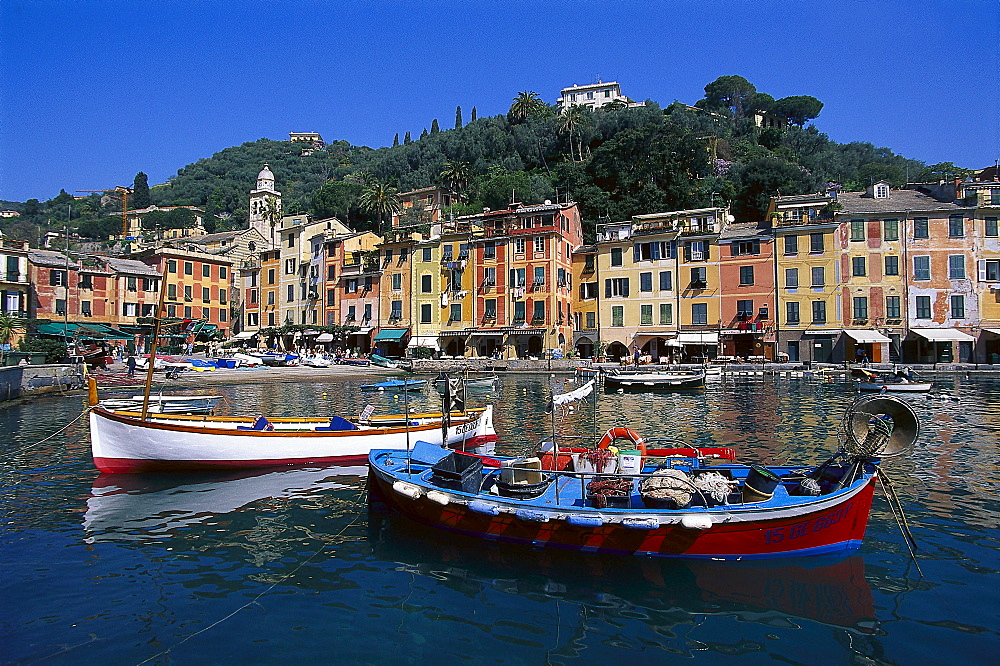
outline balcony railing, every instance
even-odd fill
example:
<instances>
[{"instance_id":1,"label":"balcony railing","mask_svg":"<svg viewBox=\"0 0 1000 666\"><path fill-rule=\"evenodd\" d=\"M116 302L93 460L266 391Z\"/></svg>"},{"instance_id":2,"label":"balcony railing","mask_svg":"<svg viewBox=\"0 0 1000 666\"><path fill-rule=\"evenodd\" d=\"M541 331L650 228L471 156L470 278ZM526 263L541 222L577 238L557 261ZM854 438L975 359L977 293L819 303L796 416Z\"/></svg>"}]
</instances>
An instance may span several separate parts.
<instances>
[{"instance_id":1,"label":"balcony railing","mask_svg":"<svg viewBox=\"0 0 1000 666\"><path fill-rule=\"evenodd\" d=\"M825 224L833 223L833 214L823 214L823 215L812 217L801 217L783 216L773 218L773 226L781 228L799 226Z\"/></svg>"}]
</instances>

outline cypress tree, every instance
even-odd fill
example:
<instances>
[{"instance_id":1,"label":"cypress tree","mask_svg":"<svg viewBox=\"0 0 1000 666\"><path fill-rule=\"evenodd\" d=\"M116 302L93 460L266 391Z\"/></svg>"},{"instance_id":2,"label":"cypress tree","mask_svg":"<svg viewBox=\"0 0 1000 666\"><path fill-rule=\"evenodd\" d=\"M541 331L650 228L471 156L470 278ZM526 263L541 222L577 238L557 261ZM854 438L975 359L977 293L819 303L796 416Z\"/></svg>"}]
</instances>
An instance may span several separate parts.
<instances>
[{"instance_id":1,"label":"cypress tree","mask_svg":"<svg viewBox=\"0 0 1000 666\"><path fill-rule=\"evenodd\" d=\"M455 129L460 129L463 125L462 110L460 105L456 107L456 114Z\"/></svg>"},{"instance_id":2,"label":"cypress tree","mask_svg":"<svg viewBox=\"0 0 1000 666\"><path fill-rule=\"evenodd\" d=\"M404 145L408 145L412 143L411 135L409 131L406 131L404 139Z\"/></svg>"},{"instance_id":3,"label":"cypress tree","mask_svg":"<svg viewBox=\"0 0 1000 666\"><path fill-rule=\"evenodd\" d=\"M393 143L393 147L399 146L399 133L397 132L394 137Z\"/></svg>"},{"instance_id":4,"label":"cypress tree","mask_svg":"<svg viewBox=\"0 0 1000 666\"><path fill-rule=\"evenodd\" d=\"M477 110L475 106L472 109L471 114L471 118L470 122L475 122L477 118Z\"/></svg>"},{"instance_id":5,"label":"cypress tree","mask_svg":"<svg viewBox=\"0 0 1000 666\"><path fill-rule=\"evenodd\" d=\"M132 197L131 195L130 209L141 209L148 208L151 204L151 200L147 177L146 173L139 171L134 178Z\"/></svg>"},{"instance_id":6,"label":"cypress tree","mask_svg":"<svg viewBox=\"0 0 1000 666\"><path fill-rule=\"evenodd\" d=\"M419 137L421 140L427 137L428 136L428 132L426 128L424 128L421 133L420 137Z\"/></svg>"},{"instance_id":7,"label":"cypress tree","mask_svg":"<svg viewBox=\"0 0 1000 666\"><path fill-rule=\"evenodd\" d=\"M430 133L433 134L438 133L440 130L439 124L437 119L436 118L432 121Z\"/></svg>"}]
</instances>

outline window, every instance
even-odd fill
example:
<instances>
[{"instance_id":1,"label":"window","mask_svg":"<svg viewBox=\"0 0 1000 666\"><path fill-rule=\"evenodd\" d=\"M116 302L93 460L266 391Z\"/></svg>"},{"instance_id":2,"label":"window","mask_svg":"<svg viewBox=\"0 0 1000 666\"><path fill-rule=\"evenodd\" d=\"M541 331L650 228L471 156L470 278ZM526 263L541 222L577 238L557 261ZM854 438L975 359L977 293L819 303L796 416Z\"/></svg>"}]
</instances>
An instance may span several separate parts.
<instances>
[{"instance_id":1,"label":"window","mask_svg":"<svg viewBox=\"0 0 1000 666\"><path fill-rule=\"evenodd\" d=\"M797 243L798 235L788 235L784 237L784 254L788 255L792 255L797 254L798 250Z\"/></svg>"},{"instance_id":2,"label":"window","mask_svg":"<svg viewBox=\"0 0 1000 666\"><path fill-rule=\"evenodd\" d=\"M526 305L524 301L516 301L514 304L514 324L520 324L524 323L525 319L525 311Z\"/></svg>"},{"instance_id":3,"label":"window","mask_svg":"<svg viewBox=\"0 0 1000 666\"><path fill-rule=\"evenodd\" d=\"M88 316L92 316L92 308L91 301L85 300L81 302L81 314Z\"/></svg>"},{"instance_id":4,"label":"window","mask_svg":"<svg viewBox=\"0 0 1000 666\"><path fill-rule=\"evenodd\" d=\"M450 309L449 321L453 322L462 321L462 305L459 303L451 304Z\"/></svg>"},{"instance_id":5,"label":"window","mask_svg":"<svg viewBox=\"0 0 1000 666\"><path fill-rule=\"evenodd\" d=\"M545 302L540 300L538 301L534 301L533 306L533 312L532 323L545 323Z\"/></svg>"},{"instance_id":6,"label":"window","mask_svg":"<svg viewBox=\"0 0 1000 666\"><path fill-rule=\"evenodd\" d=\"M990 237L998 237L998 218L994 217L988 217L984 219L985 227L985 236Z\"/></svg>"},{"instance_id":7,"label":"window","mask_svg":"<svg viewBox=\"0 0 1000 666\"><path fill-rule=\"evenodd\" d=\"M177 285L173 284L167 284L167 298L170 300L177 300Z\"/></svg>"},{"instance_id":8,"label":"window","mask_svg":"<svg viewBox=\"0 0 1000 666\"><path fill-rule=\"evenodd\" d=\"M707 325L708 321L707 308L707 303L694 303L692 306L692 325Z\"/></svg>"},{"instance_id":9,"label":"window","mask_svg":"<svg viewBox=\"0 0 1000 666\"><path fill-rule=\"evenodd\" d=\"M391 300L390 319L397 320L402 317L402 300Z\"/></svg>"},{"instance_id":10,"label":"window","mask_svg":"<svg viewBox=\"0 0 1000 666\"><path fill-rule=\"evenodd\" d=\"M193 262L184 262L184 274L187 275L193 275Z\"/></svg>"},{"instance_id":11,"label":"window","mask_svg":"<svg viewBox=\"0 0 1000 666\"><path fill-rule=\"evenodd\" d=\"M823 301L812 301L812 323L826 323L826 303Z\"/></svg>"},{"instance_id":12,"label":"window","mask_svg":"<svg viewBox=\"0 0 1000 666\"><path fill-rule=\"evenodd\" d=\"M431 323L432 317L432 304L421 304L420 309L420 322L426 324Z\"/></svg>"},{"instance_id":13,"label":"window","mask_svg":"<svg viewBox=\"0 0 1000 666\"><path fill-rule=\"evenodd\" d=\"M461 243L459 246L459 259L467 259L469 255L469 249L470 245L467 243Z\"/></svg>"},{"instance_id":14,"label":"window","mask_svg":"<svg viewBox=\"0 0 1000 666\"><path fill-rule=\"evenodd\" d=\"M707 261L710 259L709 252L709 246L703 241L693 241L685 245L686 253L686 260L691 261Z\"/></svg>"},{"instance_id":15,"label":"window","mask_svg":"<svg viewBox=\"0 0 1000 666\"><path fill-rule=\"evenodd\" d=\"M640 292L652 292L652 272L645 272L639 274L640 280Z\"/></svg>"},{"instance_id":16,"label":"window","mask_svg":"<svg viewBox=\"0 0 1000 666\"><path fill-rule=\"evenodd\" d=\"M889 198L889 186L884 184L877 184L874 189L874 198Z\"/></svg>"},{"instance_id":17,"label":"window","mask_svg":"<svg viewBox=\"0 0 1000 666\"><path fill-rule=\"evenodd\" d=\"M190 284L186 286L185 285L183 290L184 296L184 300L189 302L193 300L193 288Z\"/></svg>"},{"instance_id":18,"label":"window","mask_svg":"<svg viewBox=\"0 0 1000 666\"><path fill-rule=\"evenodd\" d=\"M496 277L496 267L492 266L484 267L483 280L483 284L486 286L495 286L497 282Z\"/></svg>"},{"instance_id":19,"label":"window","mask_svg":"<svg viewBox=\"0 0 1000 666\"><path fill-rule=\"evenodd\" d=\"M917 296L915 300L916 302L916 319L931 319L931 301L930 296Z\"/></svg>"},{"instance_id":20,"label":"window","mask_svg":"<svg viewBox=\"0 0 1000 666\"><path fill-rule=\"evenodd\" d=\"M659 274L659 291L668 291L672 290L672 271L660 271Z\"/></svg>"},{"instance_id":21,"label":"window","mask_svg":"<svg viewBox=\"0 0 1000 666\"><path fill-rule=\"evenodd\" d=\"M617 327L624 326L624 306L612 306L611 310L612 316L612 326Z\"/></svg>"},{"instance_id":22,"label":"window","mask_svg":"<svg viewBox=\"0 0 1000 666\"><path fill-rule=\"evenodd\" d=\"M888 219L883 222L884 241L899 241L899 221L896 219Z\"/></svg>"},{"instance_id":23,"label":"window","mask_svg":"<svg viewBox=\"0 0 1000 666\"><path fill-rule=\"evenodd\" d=\"M536 236L534 239L534 253L545 253L545 238L541 236Z\"/></svg>"},{"instance_id":24,"label":"window","mask_svg":"<svg viewBox=\"0 0 1000 666\"><path fill-rule=\"evenodd\" d=\"M732 256L751 255L756 255L760 254L760 240L748 240L746 241L739 241L731 244L731 252Z\"/></svg>"},{"instance_id":25,"label":"window","mask_svg":"<svg viewBox=\"0 0 1000 666\"><path fill-rule=\"evenodd\" d=\"M326 306L334 306L336 303L336 289L327 289L326 294Z\"/></svg>"},{"instance_id":26,"label":"window","mask_svg":"<svg viewBox=\"0 0 1000 666\"><path fill-rule=\"evenodd\" d=\"M123 316L130 317L136 317L138 314L138 303L125 303L123 310Z\"/></svg>"},{"instance_id":27,"label":"window","mask_svg":"<svg viewBox=\"0 0 1000 666\"><path fill-rule=\"evenodd\" d=\"M366 292L370 291L373 287L373 276L365 276L364 281L364 291Z\"/></svg>"},{"instance_id":28,"label":"window","mask_svg":"<svg viewBox=\"0 0 1000 666\"><path fill-rule=\"evenodd\" d=\"M691 277L690 284L694 287L705 287L707 284L707 267L696 267L691 269Z\"/></svg>"},{"instance_id":29,"label":"window","mask_svg":"<svg viewBox=\"0 0 1000 666\"><path fill-rule=\"evenodd\" d=\"M267 294L267 305L271 306L275 305L276 294L277 293L273 291L269 291Z\"/></svg>"},{"instance_id":30,"label":"window","mask_svg":"<svg viewBox=\"0 0 1000 666\"><path fill-rule=\"evenodd\" d=\"M191 306L185 306L183 311L184 313L184 318L191 319L193 316L193 311Z\"/></svg>"},{"instance_id":31,"label":"window","mask_svg":"<svg viewBox=\"0 0 1000 666\"><path fill-rule=\"evenodd\" d=\"M673 325L673 318L672 303L661 303L659 306L659 321L660 325Z\"/></svg>"},{"instance_id":32,"label":"window","mask_svg":"<svg viewBox=\"0 0 1000 666\"><path fill-rule=\"evenodd\" d=\"M78 285L80 289L93 289L93 276L89 274L83 274L79 276L79 283ZM18 274L15 268L14 273L13 271L14 279L9 281L17 281ZM13 257L8 257L8 260L13 259L17 259Z\"/></svg>"},{"instance_id":33,"label":"window","mask_svg":"<svg viewBox=\"0 0 1000 666\"><path fill-rule=\"evenodd\" d=\"M295 300L294 291L294 285L288 284L286 290L286 302L292 302Z\"/></svg>"},{"instance_id":34,"label":"window","mask_svg":"<svg viewBox=\"0 0 1000 666\"><path fill-rule=\"evenodd\" d=\"M951 215L949 218L949 238L959 238L964 236L964 216L960 214L958 215Z\"/></svg>"},{"instance_id":35,"label":"window","mask_svg":"<svg viewBox=\"0 0 1000 666\"><path fill-rule=\"evenodd\" d=\"M568 286L567 275L566 269L562 268L558 268L557 273L557 282L558 286L563 287Z\"/></svg>"},{"instance_id":36,"label":"window","mask_svg":"<svg viewBox=\"0 0 1000 666\"><path fill-rule=\"evenodd\" d=\"M512 288L522 288L526 286L526 269L522 268L510 269L509 274L509 286Z\"/></svg>"},{"instance_id":37,"label":"window","mask_svg":"<svg viewBox=\"0 0 1000 666\"><path fill-rule=\"evenodd\" d=\"M930 256L913 256L914 272L914 280L930 280Z\"/></svg>"},{"instance_id":38,"label":"window","mask_svg":"<svg viewBox=\"0 0 1000 666\"><path fill-rule=\"evenodd\" d=\"M210 320L211 316L211 309L207 307L203 307L205 308L202 308L202 319L209 320Z\"/></svg>"},{"instance_id":39,"label":"window","mask_svg":"<svg viewBox=\"0 0 1000 666\"><path fill-rule=\"evenodd\" d=\"M364 322L370 322L372 318L372 304L364 304Z\"/></svg>"},{"instance_id":40,"label":"window","mask_svg":"<svg viewBox=\"0 0 1000 666\"><path fill-rule=\"evenodd\" d=\"M811 287L821 287L825 286L825 269L821 266L816 266L811 268Z\"/></svg>"},{"instance_id":41,"label":"window","mask_svg":"<svg viewBox=\"0 0 1000 666\"><path fill-rule=\"evenodd\" d=\"M288 275L294 274L296 270L296 259L290 258L285 260L285 274Z\"/></svg>"},{"instance_id":42,"label":"window","mask_svg":"<svg viewBox=\"0 0 1000 666\"><path fill-rule=\"evenodd\" d=\"M857 277L864 277L866 274L866 257L852 257L852 276Z\"/></svg>"},{"instance_id":43,"label":"window","mask_svg":"<svg viewBox=\"0 0 1000 666\"><path fill-rule=\"evenodd\" d=\"M824 235L821 233L812 233L810 236L810 253L823 253L825 249Z\"/></svg>"},{"instance_id":44,"label":"window","mask_svg":"<svg viewBox=\"0 0 1000 666\"><path fill-rule=\"evenodd\" d=\"M652 325L653 321L653 306L650 304L642 304L640 307L640 325Z\"/></svg>"},{"instance_id":45,"label":"window","mask_svg":"<svg viewBox=\"0 0 1000 666\"><path fill-rule=\"evenodd\" d=\"M595 282L580 283L580 296L581 300L593 299L597 297L597 283Z\"/></svg>"},{"instance_id":46,"label":"window","mask_svg":"<svg viewBox=\"0 0 1000 666\"><path fill-rule=\"evenodd\" d=\"M797 302L786 302L786 324L800 324L800 304Z\"/></svg>"},{"instance_id":47,"label":"window","mask_svg":"<svg viewBox=\"0 0 1000 666\"><path fill-rule=\"evenodd\" d=\"M274 312L270 312L269 314L268 312L268 326L272 326L271 327L275 326L276 317Z\"/></svg>"},{"instance_id":48,"label":"window","mask_svg":"<svg viewBox=\"0 0 1000 666\"><path fill-rule=\"evenodd\" d=\"M965 319L965 301L963 295L952 295L950 299L951 305L951 318L956 319Z\"/></svg>"},{"instance_id":49,"label":"window","mask_svg":"<svg viewBox=\"0 0 1000 666\"><path fill-rule=\"evenodd\" d=\"M648 242L634 244L633 249L633 260L636 262L658 260L662 259L673 258L673 242Z\"/></svg>"},{"instance_id":50,"label":"window","mask_svg":"<svg viewBox=\"0 0 1000 666\"><path fill-rule=\"evenodd\" d=\"M991 282L1000 281L1000 260L985 260L980 262L980 280L991 281Z\"/></svg>"},{"instance_id":51,"label":"window","mask_svg":"<svg viewBox=\"0 0 1000 666\"><path fill-rule=\"evenodd\" d=\"M432 247L425 247L421 249L421 257L423 262L428 262L432 260Z\"/></svg>"},{"instance_id":52,"label":"window","mask_svg":"<svg viewBox=\"0 0 1000 666\"><path fill-rule=\"evenodd\" d=\"M610 256L611 266L623 266L623 252L622 248L611 248Z\"/></svg>"},{"instance_id":53,"label":"window","mask_svg":"<svg viewBox=\"0 0 1000 666\"><path fill-rule=\"evenodd\" d=\"M753 300L742 300L737 300L737 317L744 318L753 318Z\"/></svg>"},{"instance_id":54,"label":"window","mask_svg":"<svg viewBox=\"0 0 1000 666\"><path fill-rule=\"evenodd\" d=\"M224 308L219 310L218 321L221 322L226 322L227 320L227 312ZM314 317L315 315L315 311L313 311L314 313Z\"/></svg>"},{"instance_id":55,"label":"window","mask_svg":"<svg viewBox=\"0 0 1000 666\"><path fill-rule=\"evenodd\" d=\"M355 277L354 279L350 279L345 282L345 291L349 293L356 293L358 290L358 281Z\"/></svg>"},{"instance_id":56,"label":"window","mask_svg":"<svg viewBox=\"0 0 1000 666\"><path fill-rule=\"evenodd\" d=\"M867 320L868 316L868 297L853 297L853 319L858 320Z\"/></svg>"},{"instance_id":57,"label":"window","mask_svg":"<svg viewBox=\"0 0 1000 666\"><path fill-rule=\"evenodd\" d=\"M965 255L949 255L949 279L962 279L966 278L965 261Z\"/></svg>"},{"instance_id":58,"label":"window","mask_svg":"<svg viewBox=\"0 0 1000 666\"><path fill-rule=\"evenodd\" d=\"M428 274L422 274L421 277L421 293L431 293L432 289L432 276Z\"/></svg>"},{"instance_id":59,"label":"window","mask_svg":"<svg viewBox=\"0 0 1000 666\"><path fill-rule=\"evenodd\" d=\"M168 260L167 265L167 269L169 273L177 273L177 260Z\"/></svg>"},{"instance_id":60,"label":"window","mask_svg":"<svg viewBox=\"0 0 1000 666\"><path fill-rule=\"evenodd\" d=\"M605 280L605 297L609 298L613 296L629 297L629 278L625 277L623 278L611 278Z\"/></svg>"},{"instance_id":61,"label":"window","mask_svg":"<svg viewBox=\"0 0 1000 666\"><path fill-rule=\"evenodd\" d=\"M899 296L886 296L885 313L887 319L900 319L901 315L901 302Z\"/></svg>"},{"instance_id":62,"label":"window","mask_svg":"<svg viewBox=\"0 0 1000 666\"><path fill-rule=\"evenodd\" d=\"M288 234L287 239L287 246L292 249L295 245L295 238L294 234Z\"/></svg>"},{"instance_id":63,"label":"window","mask_svg":"<svg viewBox=\"0 0 1000 666\"><path fill-rule=\"evenodd\" d=\"M402 279L403 275L399 273L395 273L391 275L391 288L394 290L402 290Z\"/></svg>"},{"instance_id":64,"label":"window","mask_svg":"<svg viewBox=\"0 0 1000 666\"><path fill-rule=\"evenodd\" d=\"M521 255L525 254L525 240L522 236L514 240L514 252Z\"/></svg>"},{"instance_id":65,"label":"window","mask_svg":"<svg viewBox=\"0 0 1000 666\"><path fill-rule=\"evenodd\" d=\"M596 312L587 312L585 317L586 323L586 329L591 330L596 329Z\"/></svg>"},{"instance_id":66,"label":"window","mask_svg":"<svg viewBox=\"0 0 1000 666\"><path fill-rule=\"evenodd\" d=\"M356 321L356 306L351 304L348 308L346 321L351 322Z\"/></svg>"},{"instance_id":67,"label":"window","mask_svg":"<svg viewBox=\"0 0 1000 666\"><path fill-rule=\"evenodd\" d=\"M854 242L865 240L865 220L861 219L855 219L850 221L850 241Z\"/></svg>"},{"instance_id":68,"label":"window","mask_svg":"<svg viewBox=\"0 0 1000 666\"><path fill-rule=\"evenodd\" d=\"M259 319L258 317L258 313L247 313L246 318L246 326L249 328L257 327Z\"/></svg>"},{"instance_id":69,"label":"window","mask_svg":"<svg viewBox=\"0 0 1000 666\"><path fill-rule=\"evenodd\" d=\"M533 285L537 287L538 286L543 286L545 283L545 266L535 266L533 270Z\"/></svg>"},{"instance_id":70,"label":"window","mask_svg":"<svg viewBox=\"0 0 1000 666\"><path fill-rule=\"evenodd\" d=\"M913 239L925 239L929 238L929 231L928 218L924 217L918 217L913 219Z\"/></svg>"},{"instance_id":71,"label":"window","mask_svg":"<svg viewBox=\"0 0 1000 666\"><path fill-rule=\"evenodd\" d=\"M202 264L202 276L205 277L211 277L211 266L208 264Z\"/></svg>"},{"instance_id":72,"label":"window","mask_svg":"<svg viewBox=\"0 0 1000 666\"><path fill-rule=\"evenodd\" d=\"M211 301L210 294L210 287L202 287L202 301L206 303Z\"/></svg>"},{"instance_id":73,"label":"window","mask_svg":"<svg viewBox=\"0 0 1000 666\"><path fill-rule=\"evenodd\" d=\"M740 276L740 285L754 285L754 266L741 266L739 270Z\"/></svg>"},{"instance_id":74,"label":"window","mask_svg":"<svg viewBox=\"0 0 1000 666\"><path fill-rule=\"evenodd\" d=\"M130 276L126 278L126 290L129 292L137 292L137 278Z\"/></svg>"},{"instance_id":75,"label":"window","mask_svg":"<svg viewBox=\"0 0 1000 666\"><path fill-rule=\"evenodd\" d=\"M497 316L497 299L486 299L484 302L484 318L491 321L496 320Z\"/></svg>"},{"instance_id":76,"label":"window","mask_svg":"<svg viewBox=\"0 0 1000 666\"><path fill-rule=\"evenodd\" d=\"M899 257L894 255L886 255L884 258L884 274L887 276L899 276Z\"/></svg>"},{"instance_id":77,"label":"window","mask_svg":"<svg viewBox=\"0 0 1000 666\"><path fill-rule=\"evenodd\" d=\"M145 278L143 280L143 290L146 292L154 292L158 291L158 280ZM252 274L250 278L255 278L257 274Z\"/></svg>"},{"instance_id":78,"label":"window","mask_svg":"<svg viewBox=\"0 0 1000 666\"><path fill-rule=\"evenodd\" d=\"M268 284L274 284L275 282L275 270L273 269L269 269L268 272Z\"/></svg>"},{"instance_id":79,"label":"window","mask_svg":"<svg viewBox=\"0 0 1000 666\"><path fill-rule=\"evenodd\" d=\"M484 246L484 258L491 259L496 258L496 245L495 241L487 241Z\"/></svg>"},{"instance_id":80,"label":"window","mask_svg":"<svg viewBox=\"0 0 1000 666\"><path fill-rule=\"evenodd\" d=\"M67 286L67 272L64 270L50 270L50 286Z\"/></svg>"},{"instance_id":81,"label":"window","mask_svg":"<svg viewBox=\"0 0 1000 666\"><path fill-rule=\"evenodd\" d=\"M785 270L785 287L791 289L798 288L798 268L789 268Z\"/></svg>"}]
</instances>

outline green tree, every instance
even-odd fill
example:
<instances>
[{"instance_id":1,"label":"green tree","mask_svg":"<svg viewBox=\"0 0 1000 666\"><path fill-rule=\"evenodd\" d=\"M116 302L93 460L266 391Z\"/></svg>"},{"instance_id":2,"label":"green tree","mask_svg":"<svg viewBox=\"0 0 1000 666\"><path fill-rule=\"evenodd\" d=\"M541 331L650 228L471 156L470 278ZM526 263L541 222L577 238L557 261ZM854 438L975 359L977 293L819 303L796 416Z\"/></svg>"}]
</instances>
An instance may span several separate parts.
<instances>
[{"instance_id":1,"label":"green tree","mask_svg":"<svg viewBox=\"0 0 1000 666\"><path fill-rule=\"evenodd\" d=\"M536 91L522 91L517 94L512 103L507 115L508 119L512 122L522 122L532 115L540 110L545 105Z\"/></svg>"},{"instance_id":2,"label":"green tree","mask_svg":"<svg viewBox=\"0 0 1000 666\"><path fill-rule=\"evenodd\" d=\"M406 131L404 139L404 145L408 145L412 143L411 135L409 131Z\"/></svg>"},{"instance_id":3,"label":"green tree","mask_svg":"<svg viewBox=\"0 0 1000 666\"><path fill-rule=\"evenodd\" d=\"M477 110L476 106L473 106L470 117L470 122L475 122L477 119Z\"/></svg>"},{"instance_id":4,"label":"green tree","mask_svg":"<svg viewBox=\"0 0 1000 666\"><path fill-rule=\"evenodd\" d=\"M705 86L705 97L710 107L730 109L736 118L742 117L749 105L753 100L756 93L756 87L742 76L734 75L720 77Z\"/></svg>"},{"instance_id":5,"label":"green tree","mask_svg":"<svg viewBox=\"0 0 1000 666\"><path fill-rule=\"evenodd\" d=\"M22 211L22 215L29 218L37 216L41 212L40 201L36 198L32 198L25 201L24 206Z\"/></svg>"},{"instance_id":6,"label":"green tree","mask_svg":"<svg viewBox=\"0 0 1000 666\"><path fill-rule=\"evenodd\" d=\"M147 175L141 171L136 174L134 180L132 193L130 199L130 209L142 209L147 208L152 204L148 182Z\"/></svg>"},{"instance_id":7,"label":"green tree","mask_svg":"<svg viewBox=\"0 0 1000 666\"><path fill-rule=\"evenodd\" d=\"M428 135L428 129L424 128L421 133L419 139L421 140L425 139Z\"/></svg>"},{"instance_id":8,"label":"green tree","mask_svg":"<svg viewBox=\"0 0 1000 666\"><path fill-rule=\"evenodd\" d=\"M378 229L381 229L383 220L392 216L400 211L401 206L397 190L383 183L375 182L363 189L358 201L361 210L378 218Z\"/></svg>"},{"instance_id":9,"label":"green tree","mask_svg":"<svg viewBox=\"0 0 1000 666\"><path fill-rule=\"evenodd\" d=\"M394 136L393 143L393 147L396 147L400 145L399 140L399 134L397 131Z\"/></svg>"},{"instance_id":10,"label":"green tree","mask_svg":"<svg viewBox=\"0 0 1000 666\"><path fill-rule=\"evenodd\" d=\"M456 192L462 192L467 186L471 177L471 169L468 163L456 160L447 160L440 174L440 179Z\"/></svg>"},{"instance_id":11,"label":"green tree","mask_svg":"<svg viewBox=\"0 0 1000 666\"><path fill-rule=\"evenodd\" d=\"M359 182L335 181L327 181L315 193L312 200L312 212L319 219L331 217L336 217L346 222L353 223L357 218L359 197L366 187Z\"/></svg>"},{"instance_id":12,"label":"green tree","mask_svg":"<svg viewBox=\"0 0 1000 666\"><path fill-rule=\"evenodd\" d=\"M579 161L583 162L582 141L580 138L581 131L589 122L589 116L586 110L582 106L574 105L565 110L562 116L559 128L560 133L568 134L570 149L570 157L571 161L576 161L576 157L574 157L574 133L577 133L577 144Z\"/></svg>"},{"instance_id":13,"label":"green tree","mask_svg":"<svg viewBox=\"0 0 1000 666\"><path fill-rule=\"evenodd\" d=\"M439 124L437 119L436 118L432 120L432 122L430 132L431 134L435 134L440 132L440 129Z\"/></svg>"},{"instance_id":14,"label":"green tree","mask_svg":"<svg viewBox=\"0 0 1000 666\"><path fill-rule=\"evenodd\" d=\"M0 312L0 344L5 350L12 343L15 338L25 330L24 321L9 314Z\"/></svg>"},{"instance_id":15,"label":"green tree","mask_svg":"<svg viewBox=\"0 0 1000 666\"><path fill-rule=\"evenodd\" d=\"M463 125L462 110L460 105L456 107L456 112L455 129L460 129Z\"/></svg>"},{"instance_id":16,"label":"green tree","mask_svg":"<svg viewBox=\"0 0 1000 666\"><path fill-rule=\"evenodd\" d=\"M785 97L774 101L771 110L778 115L786 119L791 123L802 127L808 121L818 117L824 105L821 101L814 97L806 95Z\"/></svg>"}]
</instances>

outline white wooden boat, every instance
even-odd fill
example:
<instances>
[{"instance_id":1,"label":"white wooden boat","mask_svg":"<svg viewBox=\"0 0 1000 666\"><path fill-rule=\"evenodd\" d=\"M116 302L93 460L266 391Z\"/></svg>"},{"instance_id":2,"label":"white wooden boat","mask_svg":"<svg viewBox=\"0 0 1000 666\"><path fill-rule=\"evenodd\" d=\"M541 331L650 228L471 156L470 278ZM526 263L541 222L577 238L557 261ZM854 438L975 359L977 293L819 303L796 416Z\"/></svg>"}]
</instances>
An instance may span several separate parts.
<instances>
[{"instance_id":1,"label":"white wooden boat","mask_svg":"<svg viewBox=\"0 0 1000 666\"><path fill-rule=\"evenodd\" d=\"M364 463L371 448L405 449L419 440L475 451L489 452L497 440L492 420L492 406L452 416L446 441L442 434L441 413L410 415L409 420L396 416L381 420L377 418L350 422L342 418L258 418L170 415L150 415L144 421L139 413L117 412L96 405L89 415L93 460L101 472L126 473L155 471L258 468L265 467Z\"/></svg>"},{"instance_id":2,"label":"white wooden boat","mask_svg":"<svg viewBox=\"0 0 1000 666\"><path fill-rule=\"evenodd\" d=\"M160 394L149 396L149 411L153 413L210 413L221 400L222 396L211 395L207 396L198 395L192 396L166 395ZM110 398L101 401L99 406L112 411L130 411L134 412L142 409L143 401L143 395L135 395L130 397Z\"/></svg>"},{"instance_id":3,"label":"white wooden boat","mask_svg":"<svg viewBox=\"0 0 1000 666\"><path fill-rule=\"evenodd\" d=\"M699 388L703 386L705 381L705 372L681 373L666 373L648 372L646 373L632 373L610 374L606 376L604 381L605 389L648 390L673 390Z\"/></svg>"}]
</instances>

